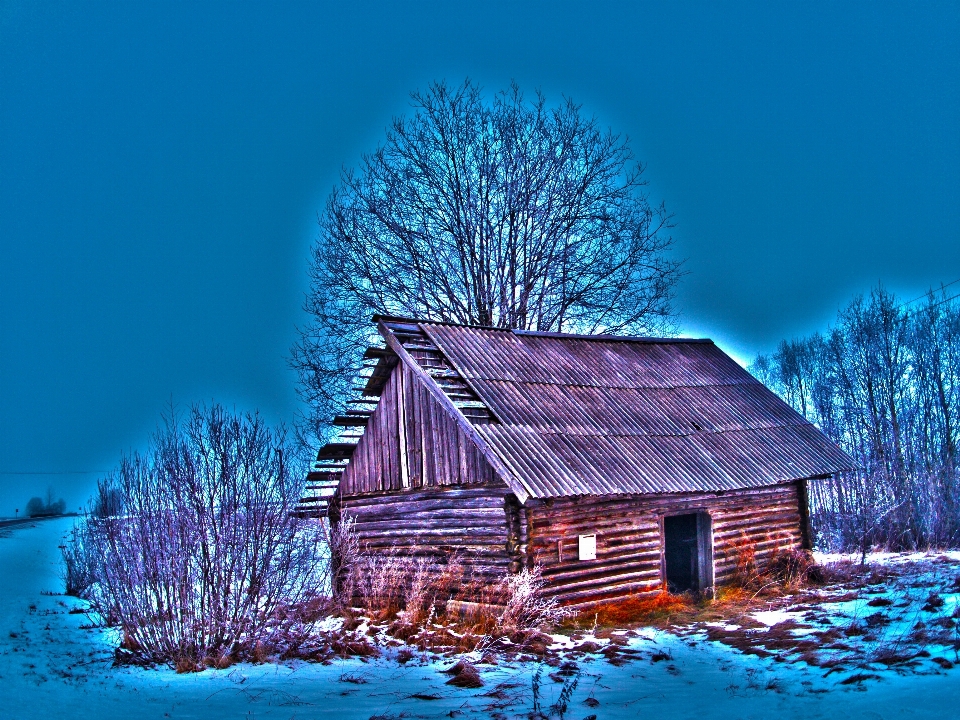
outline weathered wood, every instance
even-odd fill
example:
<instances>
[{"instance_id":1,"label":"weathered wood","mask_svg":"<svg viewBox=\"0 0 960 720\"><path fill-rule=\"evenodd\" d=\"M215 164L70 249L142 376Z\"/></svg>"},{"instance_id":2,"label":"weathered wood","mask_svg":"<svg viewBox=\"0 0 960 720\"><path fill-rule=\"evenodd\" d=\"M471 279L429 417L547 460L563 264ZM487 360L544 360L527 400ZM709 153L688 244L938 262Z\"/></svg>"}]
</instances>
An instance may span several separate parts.
<instances>
[{"instance_id":1,"label":"weathered wood","mask_svg":"<svg viewBox=\"0 0 960 720\"><path fill-rule=\"evenodd\" d=\"M521 501L530 496L530 491L500 459L437 384L419 365L410 355L396 336L382 320L378 320L378 328L385 341L428 392L436 402L453 420L461 431L481 453L487 462L494 470L511 488ZM449 442L452 438L448 435L444 438ZM447 455L446 462L450 461ZM447 466L447 472L451 471Z\"/></svg>"},{"instance_id":2,"label":"weathered wood","mask_svg":"<svg viewBox=\"0 0 960 720\"><path fill-rule=\"evenodd\" d=\"M354 518L354 526L367 551L394 553L436 561L443 568L440 559L458 554L477 576L494 583L505 572L540 565L546 585L545 593L565 603L583 607L631 595L658 592L664 582L662 517L666 515L698 511L708 513L712 524L713 563L710 576L717 585L733 578L742 554L750 554L759 568L776 553L802 546L797 486L793 484L755 490L684 495L584 497L520 503L505 485L446 486L396 491L386 490L341 498L344 513ZM579 534L597 534L597 560L579 561L577 541ZM563 547L563 560L557 553Z\"/></svg>"},{"instance_id":3,"label":"weathered wood","mask_svg":"<svg viewBox=\"0 0 960 720\"><path fill-rule=\"evenodd\" d=\"M375 495L341 496L341 515L351 518L362 548L369 552L399 553L404 556L431 559L440 567L445 567L442 561L454 556L461 556L474 577L485 577L488 582L494 582L508 572L514 559L508 547L510 533L506 499L508 488L503 484L490 486L409 489L401 492L381 492Z\"/></svg>"},{"instance_id":4,"label":"weathered wood","mask_svg":"<svg viewBox=\"0 0 960 720\"><path fill-rule=\"evenodd\" d=\"M462 430L426 390L407 366L401 362L384 387L382 399L372 416L352 460L343 473L340 489L343 496L394 491L429 486L502 483L476 446L463 436Z\"/></svg>"},{"instance_id":5,"label":"weathered wood","mask_svg":"<svg viewBox=\"0 0 960 720\"><path fill-rule=\"evenodd\" d=\"M482 616L489 617L496 617L502 614L505 608L504 606L470 601L449 600L446 604L445 609L448 616L452 616L467 620Z\"/></svg>"},{"instance_id":6,"label":"weathered wood","mask_svg":"<svg viewBox=\"0 0 960 720\"><path fill-rule=\"evenodd\" d=\"M706 512L711 519L713 550L713 582L728 582L736 571L739 553L751 552L757 566L762 566L774 553L799 547L801 543L799 510L796 484L732 492L679 495L586 497L527 503L530 536L528 551L541 567L548 592L565 603L585 605L634 593L658 591L665 581L665 567L662 560L663 534L662 519L664 515ZM597 534L597 560L578 561L577 539L580 534ZM563 549L563 562L558 557L558 542Z\"/></svg>"},{"instance_id":7,"label":"weathered wood","mask_svg":"<svg viewBox=\"0 0 960 720\"><path fill-rule=\"evenodd\" d=\"M406 409L408 405L404 379L406 374L402 372L397 374L397 414L398 440L400 483L402 488L406 489L410 487L410 482L408 462L407 435L408 426L406 414Z\"/></svg>"},{"instance_id":8,"label":"weathered wood","mask_svg":"<svg viewBox=\"0 0 960 720\"><path fill-rule=\"evenodd\" d=\"M749 558L760 567L777 552L811 545L805 482L788 479L821 473L847 460L807 438L810 428L800 424L787 433L791 411L711 345L657 341L647 347L608 338L600 345L569 336L540 334L534 340L488 329L468 329L383 316L375 319L388 348L368 352L372 372L364 390L380 398L374 410L342 414L339 424L366 428L356 448L329 448L341 466L323 471L332 477L345 465L338 494L330 503L331 518L340 508L353 517L365 547L379 553L403 553L441 567L445 556L460 554L493 581L496 573L540 565L550 594L567 603L583 604L659 590L667 576L665 517L696 514L697 587L728 581ZM689 521L669 520L671 580L675 567L673 532L692 540ZM579 535L596 535L596 559L579 561ZM781 479L783 485L753 486L759 478ZM780 450L808 449L782 457Z\"/></svg>"}]
</instances>

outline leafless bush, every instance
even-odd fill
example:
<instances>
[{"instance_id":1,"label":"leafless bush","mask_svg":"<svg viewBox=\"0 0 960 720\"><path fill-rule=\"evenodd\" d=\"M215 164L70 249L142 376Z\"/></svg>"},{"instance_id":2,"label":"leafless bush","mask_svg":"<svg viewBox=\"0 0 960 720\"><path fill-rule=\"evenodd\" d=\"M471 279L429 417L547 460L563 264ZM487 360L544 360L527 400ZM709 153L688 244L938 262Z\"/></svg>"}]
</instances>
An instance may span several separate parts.
<instances>
[{"instance_id":1,"label":"leafless bush","mask_svg":"<svg viewBox=\"0 0 960 720\"><path fill-rule=\"evenodd\" d=\"M64 561L64 575L66 594L87 599L97 579L98 564L102 559L97 555L98 539L96 535L99 521L109 518L122 516L123 505L119 490L111 480L100 479L97 485L97 491L92 499L86 516L75 523L69 542L61 547Z\"/></svg>"},{"instance_id":2,"label":"leafless bush","mask_svg":"<svg viewBox=\"0 0 960 720\"><path fill-rule=\"evenodd\" d=\"M314 613L329 583L323 552L324 528L315 521L296 520L291 514L300 495L302 469L292 465L284 431L271 432L257 415L231 415L218 405L192 408L184 420L172 414L154 437L149 452L124 457L119 467L102 483L91 511L77 527L64 552L69 587L88 600L104 622L118 625L122 635L121 652L133 662L167 662L182 670L194 670L210 664L221 667L238 658L260 659L306 631L304 612Z\"/></svg>"},{"instance_id":3,"label":"leafless bush","mask_svg":"<svg viewBox=\"0 0 960 720\"><path fill-rule=\"evenodd\" d=\"M70 541L62 547L64 570L65 591L67 595L86 598L90 589L96 581L97 563L97 558L94 552L89 548L90 540L86 520L80 520L75 525L72 532Z\"/></svg>"},{"instance_id":4,"label":"leafless bush","mask_svg":"<svg viewBox=\"0 0 960 720\"><path fill-rule=\"evenodd\" d=\"M338 605L345 606L349 604L354 595L356 582L356 575L360 558L359 538L354 530L352 519L346 518L330 527L328 540L331 586L332 597Z\"/></svg>"},{"instance_id":5,"label":"leafless bush","mask_svg":"<svg viewBox=\"0 0 960 720\"><path fill-rule=\"evenodd\" d=\"M499 628L505 635L513 632L539 629L558 624L571 615L571 611L559 605L555 598L543 596L544 583L539 566L531 570L526 568L515 574L506 576L500 583L504 600L504 609L498 621Z\"/></svg>"},{"instance_id":6,"label":"leafless bush","mask_svg":"<svg viewBox=\"0 0 960 720\"><path fill-rule=\"evenodd\" d=\"M792 587L804 585L810 582L822 583L825 578L823 571L816 563L811 552L807 550L793 548L776 552L767 563L761 575L771 581L776 581L785 586Z\"/></svg>"}]
</instances>

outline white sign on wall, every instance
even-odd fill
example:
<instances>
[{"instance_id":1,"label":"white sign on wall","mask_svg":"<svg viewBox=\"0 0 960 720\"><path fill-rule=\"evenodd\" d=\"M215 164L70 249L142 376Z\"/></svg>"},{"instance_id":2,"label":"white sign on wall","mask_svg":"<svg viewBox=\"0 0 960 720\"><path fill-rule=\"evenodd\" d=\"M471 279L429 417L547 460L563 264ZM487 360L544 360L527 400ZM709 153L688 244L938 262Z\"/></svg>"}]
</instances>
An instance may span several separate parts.
<instances>
[{"instance_id":1,"label":"white sign on wall","mask_svg":"<svg viewBox=\"0 0 960 720\"><path fill-rule=\"evenodd\" d=\"M595 533L590 535L579 535L579 560L592 560L596 559L596 537Z\"/></svg>"}]
</instances>

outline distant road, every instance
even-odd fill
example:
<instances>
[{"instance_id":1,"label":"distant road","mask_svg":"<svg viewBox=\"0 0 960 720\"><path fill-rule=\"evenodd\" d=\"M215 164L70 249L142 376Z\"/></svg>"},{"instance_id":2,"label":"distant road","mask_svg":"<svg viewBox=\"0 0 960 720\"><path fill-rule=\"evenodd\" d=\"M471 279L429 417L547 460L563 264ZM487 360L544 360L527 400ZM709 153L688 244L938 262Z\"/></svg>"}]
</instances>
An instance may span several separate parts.
<instances>
[{"instance_id":1,"label":"distant road","mask_svg":"<svg viewBox=\"0 0 960 720\"><path fill-rule=\"evenodd\" d=\"M33 523L53 519L68 517L76 517L78 513L65 513L61 515L10 519L0 520L0 528L9 527Z\"/></svg>"}]
</instances>

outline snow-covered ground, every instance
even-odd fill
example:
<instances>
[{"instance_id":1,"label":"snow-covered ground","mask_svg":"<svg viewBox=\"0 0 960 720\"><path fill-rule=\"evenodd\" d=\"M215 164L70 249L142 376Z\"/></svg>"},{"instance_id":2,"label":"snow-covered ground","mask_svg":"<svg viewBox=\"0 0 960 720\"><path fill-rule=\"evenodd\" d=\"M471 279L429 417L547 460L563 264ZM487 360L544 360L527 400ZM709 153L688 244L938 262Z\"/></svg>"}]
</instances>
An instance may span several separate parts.
<instances>
[{"instance_id":1,"label":"snow-covered ground","mask_svg":"<svg viewBox=\"0 0 960 720\"><path fill-rule=\"evenodd\" d=\"M954 718L960 715L960 669L945 670L930 662L908 672L878 667L869 681L842 684L850 675L794 662L745 655L698 632L682 636L651 630L613 636L631 661L616 666L598 656L580 656L576 666L554 667L532 663L478 665L485 686L471 690L447 685L450 659L415 658L403 664L389 658L366 662L350 658L330 664L237 665L227 670L180 675L172 671L113 667L111 632L84 627L90 622L83 614L69 613L83 604L62 594L58 547L73 521L59 518L0 532L0 718L132 718L139 720L154 718L354 718L527 717L537 704L548 715L565 687L571 690L564 718L736 718ZM793 617L786 610L752 615L758 625L773 626ZM861 613L860 608L838 604L836 613ZM534 678L539 668L538 692L534 693Z\"/></svg>"}]
</instances>

